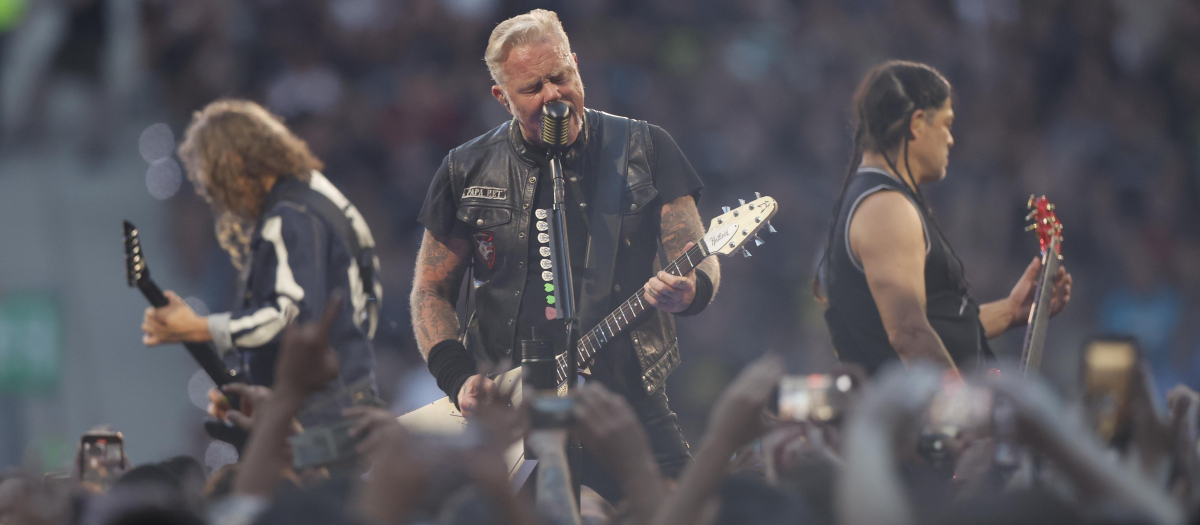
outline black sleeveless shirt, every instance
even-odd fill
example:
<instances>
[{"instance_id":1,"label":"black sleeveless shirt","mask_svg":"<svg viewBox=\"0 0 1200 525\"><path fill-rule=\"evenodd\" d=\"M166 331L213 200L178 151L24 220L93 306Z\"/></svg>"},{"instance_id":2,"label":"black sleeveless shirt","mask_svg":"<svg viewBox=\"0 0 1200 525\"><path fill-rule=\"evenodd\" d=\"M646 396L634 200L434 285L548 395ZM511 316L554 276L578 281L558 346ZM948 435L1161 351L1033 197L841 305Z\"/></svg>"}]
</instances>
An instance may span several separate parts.
<instances>
[{"instance_id":1,"label":"black sleeveless shirt","mask_svg":"<svg viewBox=\"0 0 1200 525\"><path fill-rule=\"evenodd\" d=\"M855 175L845 193L828 250L824 281L828 301L825 317L835 349L841 361L858 363L872 374L885 363L899 358L889 340L860 262L853 254L848 240L849 222L859 204L868 196L880 191L897 191L911 201L921 217L926 242L925 283L927 318L957 366L965 371L974 368L982 358L992 356L979 315L979 307L966 288L961 261L953 255L945 241L932 226L930 218L909 186L884 172L873 168L862 168Z\"/></svg>"}]
</instances>

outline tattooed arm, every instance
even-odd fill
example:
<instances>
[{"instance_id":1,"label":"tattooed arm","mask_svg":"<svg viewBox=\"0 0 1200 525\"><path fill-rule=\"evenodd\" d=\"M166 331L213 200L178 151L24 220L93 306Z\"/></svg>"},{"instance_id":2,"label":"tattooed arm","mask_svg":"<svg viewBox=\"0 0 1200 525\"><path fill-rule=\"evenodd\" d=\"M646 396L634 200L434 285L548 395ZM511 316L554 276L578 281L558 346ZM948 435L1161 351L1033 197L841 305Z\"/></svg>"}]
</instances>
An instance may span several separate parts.
<instances>
[{"instance_id":1,"label":"tattooed arm","mask_svg":"<svg viewBox=\"0 0 1200 525\"><path fill-rule=\"evenodd\" d=\"M443 340L458 339L460 328L455 306L461 282L469 260L470 244L466 239L435 236L426 229L419 252L414 274L414 280L410 301L414 331L419 351L428 361L430 350Z\"/></svg>"},{"instance_id":2,"label":"tattooed arm","mask_svg":"<svg viewBox=\"0 0 1200 525\"><path fill-rule=\"evenodd\" d=\"M705 232L694 199L690 194L663 204L661 214L661 240L668 258L673 260L683 254L693 242L701 238ZM647 291L645 295L647 302L663 310L673 313L678 313L687 310L696 296L696 277L694 271L683 277L676 277L661 271L656 276L651 278L645 287ZM711 282L713 297L719 287L720 279L720 269L716 257L709 257L696 266L706 274Z\"/></svg>"},{"instance_id":3,"label":"tattooed arm","mask_svg":"<svg viewBox=\"0 0 1200 525\"><path fill-rule=\"evenodd\" d=\"M536 512L543 522L549 525L579 525L581 521L574 495L566 452L567 431L563 429L538 429L529 433L526 442L538 457L538 467L535 504Z\"/></svg>"},{"instance_id":4,"label":"tattooed arm","mask_svg":"<svg viewBox=\"0 0 1200 525\"><path fill-rule=\"evenodd\" d=\"M491 387L492 381L482 374L475 374L474 360L459 341L460 324L456 313L455 304L470 254L470 243L466 239L436 236L426 230L418 256L410 305L418 348L427 363L439 386L467 417L472 415L481 398Z\"/></svg>"}]
</instances>

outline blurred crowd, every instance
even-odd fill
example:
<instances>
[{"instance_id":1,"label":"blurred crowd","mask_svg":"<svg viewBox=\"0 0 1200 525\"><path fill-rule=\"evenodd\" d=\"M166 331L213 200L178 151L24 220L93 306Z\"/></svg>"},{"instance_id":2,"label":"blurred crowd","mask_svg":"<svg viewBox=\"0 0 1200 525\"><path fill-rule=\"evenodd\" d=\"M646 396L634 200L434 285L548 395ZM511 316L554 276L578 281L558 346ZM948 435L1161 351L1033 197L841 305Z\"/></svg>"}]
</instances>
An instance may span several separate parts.
<instances>
[{"instance_id":1,"label":"blurred crowd","mask_svg":"<svg viewBox=\"0 0 1200 525\"><path fill-rule=\"evenodd\" d=\"M1027 380L1013 370L996 371L961 382L924 363L887 368L869 379L850 366L825 375L786 376L783 358L771 353L748 364L717 398L708 417L709 428L693 447L694 459L676 481L660 475L645 430L625 399L592 382L569 395L568 417L541 418L528 389L521 403L509 391L494 390L459 434L411 434L392 413L380 408L347 408L353 445L313 465L290 436L299 430L294 419L308 397L338 375L337 362L327 336L337 305L311 324L288 326L280 351L274 389L245 389L234 421L251 433L239 461L208 475L196 460L186 456L132 467L117 434L100 432L84 435L73 471L42 478L11 472L0 478L0 521L15 525L250 524L408 523L541 525L607 524L737 524L856 525L936 523L1172 525L1195 522L1200 515L1200 393L1181 385L1170 390L1168 411L1156 409L1149 368L1135 359L1115 360L1110 345L1108 364L1089 367L1089 378L1107 377L1109 381L1090 382L1082 402L1065 403L1037 377ZM623 497L610 501L572 482L570 434L617 480ZM522 443L538 461L531 477L514 476L507 450Z\"/></svg>"},{"instance_id":2,"label":"blurred crowd","mask_svg":"<svg viewBox=\"0 0 1200 525\"><path fill-rule=\"evenodd\" d=\"M222 95L254 99L281 115L327 165L325 173L360 209L376 233L385 286L384 319L376 339L381 385L398 412L411 407L409 384L435 392L414 345L406 303L421 228L415 219L433 174L446 151L509 118L493 97L481 55L494 23L537 6L557 10L577 54L590 108L651 121L671 133L707 184L699 206L703 217L757 190L780 201L776 234L748 260L728 260L720 293L704 316L679 322L683 364L668 385L686 435L699 436L709 411L733 373L768 348L780 353L793 371L827 371L836 361L809 285L849 152L847 105L854 85L869 67L891 57L924 61L946 74L954 89L956 139L947 180L928 189L934 211L965 266L973 292L982 302L1003 296L1036 251L1035 239L1022 229L1029 194L1048 195L1065 227L1065 263L1075 277L1074 302L1052 325L1046 367L1060 392L1078 378L1077 346L1092 333L1123 333L1138 337L1159 403L1174 384L1200 388L1200 324L1200 267L1200 4L1194 0L550 0L218 0L30 0L24 8L26 23L58 28L44 53L30 57L19 26L0 37L7 71L24 66L40 72L33 83L6 76L0 119L7 148L53 139L41 132L44 86L66 81L85 86L97 111L86 142L86 155L102 156L129 145L111 144L104 124L125 118L121 98L180 132L192 112ZM210 211L186 185L168 200L180 259L206 302L218 310L231 302L234 271L213 240ZM1015 411L1036 420L1054 395L1015 402ZM776 483L741 491L787 503ZM111 57L118 46L135 49L135 66ZM1020 341L1009 337L995 346L1010 358L1019 350ZM1040 430L1041 447L1054 447L1060 429ZM1112 488L1091 486L1073 494L1082 499ZM837 453L827 462L850 469Z\"/></svg>"}]
</instances>

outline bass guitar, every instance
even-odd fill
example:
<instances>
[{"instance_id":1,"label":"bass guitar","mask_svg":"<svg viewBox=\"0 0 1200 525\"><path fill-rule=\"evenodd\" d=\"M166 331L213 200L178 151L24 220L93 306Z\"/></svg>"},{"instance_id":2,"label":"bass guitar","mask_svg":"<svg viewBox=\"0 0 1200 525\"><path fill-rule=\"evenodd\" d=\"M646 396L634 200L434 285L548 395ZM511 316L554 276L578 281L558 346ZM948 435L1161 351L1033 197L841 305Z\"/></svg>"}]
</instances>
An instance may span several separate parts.
<instances>
[{"instance_id":1,"label":"bass guitar","mask_svg":"<svg viewBox=\"0 0 1200 525\"><path fill-rule=\"evenodd\" d=\"M694 246L678 257L663 270L678 277L688 274L707 257L718 254L729 255L740 252L746 257L751 257L746 245L753 241L756 246L764 243L756 234L765 227L770 234L776 232L769 222L777 211L777 203L773 198L760 196L756 193L756 199L748 203L741 199L739 208L723 207L723 214L713 219L706 234L695 242ZM594 327L579 338L574 349L579 370L583 370L595 360L596 356L608 343L626 330L653 307L644 300L644 287L640 289ZM399 422L414 432L437 434L456 434L464 431L467 421L448 398L443 398L399 417ZM513 405L521 402L520 367L493 377L501 391L511 391ZM558 387L560 395L565 394L568 381L576 377L578 371L569 370L565 352L556 356ZM510 477L515 477L523 462L523 448L518 441L509 450L505 457L510 469Z\"/></svg>"},{"instance_id":2,"label":"bass guitar","mask_svg":"<svg viewBox=\"0 0 1200 525\"><path fill-rule=\"evenodd\" d=\"M1037 279L1033 305L1029 314L1028 323L1021 354L1021 371L1026 376L1037 373L1042 360L1047 327L1049 320L1055 277L1060 266L1062 235L1063 228L1054 211L1054 205L1048 202L1045 196L1037 198L1031 195L1027 207L1032 209L1026 219L1034 221L1026 229L1037 233L1041 252L1041 270Z\"/></svg>"},{"instance_id":3,"label":"bass guitar","mask_svg":"<svg viewBox=\"0 0 1200 525\"><path fill-rule=\"evenodd\" d=\"M152 279L141 248L137 229L130 221L124 221L123 230L127 282L129 286L138 288L152 306L158 308L168 305L169 301L158 286ZM182 345L218 387L237 382L246 382L237 371L226 366L215 349L208 343L186 342ZM245 431L229 422L212 419L205 422L205 429L212 438L232 444L240 451L249 436ZM236 409L240 406L240 401L235 394L225 394L231 406Z\"/></svg>"}]
</instances>

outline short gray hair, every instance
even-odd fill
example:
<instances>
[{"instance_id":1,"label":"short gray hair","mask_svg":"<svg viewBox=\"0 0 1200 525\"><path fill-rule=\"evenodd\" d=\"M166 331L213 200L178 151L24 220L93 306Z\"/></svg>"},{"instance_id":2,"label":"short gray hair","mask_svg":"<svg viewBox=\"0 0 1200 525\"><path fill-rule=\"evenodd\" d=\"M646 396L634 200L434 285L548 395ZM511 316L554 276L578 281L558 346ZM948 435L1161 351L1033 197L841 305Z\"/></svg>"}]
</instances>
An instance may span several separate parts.
<instances>
[{"instance_id":1,"label":"short gray hair","mask_svg":"<svg viewBox=\"0 0 1200 525\"><path fill-rule=\"evenodd\" d=\"M524 44L538 42L548 39L558 39L564 47L560 51L567 56L571 55L569 40L556 13L542 9L536 9L527 13L515 16L498 24L491 34L484 57L493 81L498 85L502 85L504 78L503 65L514 47Z\"/></svg>"}]
</instances>

